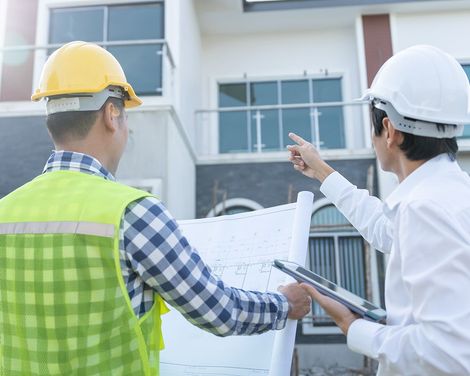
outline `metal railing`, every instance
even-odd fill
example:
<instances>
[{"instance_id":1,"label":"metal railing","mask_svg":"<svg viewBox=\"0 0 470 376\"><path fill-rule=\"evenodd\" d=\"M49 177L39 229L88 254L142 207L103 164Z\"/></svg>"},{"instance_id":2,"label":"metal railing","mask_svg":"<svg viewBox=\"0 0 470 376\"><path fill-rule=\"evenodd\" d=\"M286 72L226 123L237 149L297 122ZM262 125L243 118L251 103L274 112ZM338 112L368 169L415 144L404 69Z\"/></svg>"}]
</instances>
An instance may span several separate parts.
<instances>
[{"instance_id":1,"label":"metal railing","mask_svg":"<svg viewBox=\"0 0 470 376\"><path fill-rule=\"evenodd\" d=\"M317 149L332 148L324 140L323 134L328 127L336 127L338 132L342 134L345 143L338 148L348 148L346 140L352 127L356 127L352 132L364 132L363 126L364 121L368 121L368 103L361 101L347 101L343 102L332 102L310 103L228 107L197 110L195 114L196 130L196 145L199 155L211 155L237 152L260 153L268 151L264 143L266 132L279 132L279 146L268 150L270 151L283 151L287 132L291 130L292 124L287 124L283 116L285 110L309 110L309 119L310 125L308 141L312 142ZM221 126L224 126L223 113L246 113L246 122L239 125L241 133L246 133L247 137L245 150L232 151L221 148L222 138ZM263 129L263 123L265 119L264 111L277 111L277 128L269 130ZM337 110L339 120L335 123L322 118L326 108L333 108ZM247 129L243 129L246 125Z\"/></svg>"},{"instance_id":2,"label":"metal railing","mask_svg":"<svg viewBox=\"0 0 470 376\"><path fill-rule=\"evenodd\" d=\"M172 68L175 68L175 63L168 42L164 39L144 39L142 40L133 40L111 41L97 41L89 42L99 45L103 47L114 46L148 45L159 44L163 46L164 52L163 54L167 56ZM0 53L9 52L21 51L38 50L44 50L55 49L59 48L66 43L55 43L57 44L33 45L28 45L6 46L0 49Z\"/></svg>"},{"instance_id":3,"label":"metal railing","mask_svg":"<svg viewBox=\"0 0 470 376\"><path fill-rule=\"evenodd\" d=\"M100 41L94 41L90 42L106 48L106 47L127 46L142 46L161 45L161 50L156 53L162 56L161 75L162 87L157 89L161 94L172 85L173 79L172 80L173 71L176 67L175 61L171 49L167 40L163 39L143 39L139 40ZM0 62L4 62L4 55L8 53L17 52L35 52L34 63L32 69L34 69L44 64L48 56L48 51L59 48L66 43L50 43L52 44L34 45L23 45L5 46L0 49Z\"/></svg>"}]
</instances>

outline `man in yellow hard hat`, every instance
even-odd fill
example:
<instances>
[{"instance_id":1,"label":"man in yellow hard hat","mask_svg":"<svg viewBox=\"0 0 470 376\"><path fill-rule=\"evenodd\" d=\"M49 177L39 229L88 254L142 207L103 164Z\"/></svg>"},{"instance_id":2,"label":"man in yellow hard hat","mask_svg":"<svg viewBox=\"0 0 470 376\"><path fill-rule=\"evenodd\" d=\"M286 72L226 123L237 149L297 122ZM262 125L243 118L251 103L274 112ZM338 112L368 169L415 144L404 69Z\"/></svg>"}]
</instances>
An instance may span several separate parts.
<instances>
[{"instance_id":1,"label":"man in yellow hard hat","mask_svg":"<svg viewBox=\"0 0 470 376\"><path fill-rule=\"evenodd\" d=\"M113 178L127 141L128 131L125 109L141 104L116 59L101 47L85 42L72 42L60 48L50 56L43 69L39 89L32 95L33 100L46 99L48 129L56 148L45 165L44 173L0 200L0 373L7 375L158 375L159 351L162 347L161 316L167 310L164 301L176 308L192 323L218 336L254 334L285 327L286 318L299 319L310 311L311 299L297 283L282 287L279 294L242 291L228 286L214 275L179 231L178 225L159 200L147 193L116 183Z\"/></svg>"}]
</instances>

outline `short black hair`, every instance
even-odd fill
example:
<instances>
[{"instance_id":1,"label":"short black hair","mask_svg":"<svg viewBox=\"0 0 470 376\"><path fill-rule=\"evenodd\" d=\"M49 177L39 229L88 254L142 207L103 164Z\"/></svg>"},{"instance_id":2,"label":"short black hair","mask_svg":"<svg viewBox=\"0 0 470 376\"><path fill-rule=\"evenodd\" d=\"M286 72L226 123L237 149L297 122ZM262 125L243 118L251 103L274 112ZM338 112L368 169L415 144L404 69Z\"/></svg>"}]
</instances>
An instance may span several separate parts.
<instances>
[{"instance_id":1,"label":"short black hair","mask_svg":"<svg viewBox=\"0 0 470 376\"><path fill-rule=\"evenodd\" d=\"M401 132L404 137L403 141L399 146L409 160L428 160L442 153L447 153L451 160L455 160L458 149L457 141L455 137L451 138L437 138L422 136ZM370 106L370 110L375 136L381 136L383 129L383 119L388 116L386 112L377 108L372 103ZM435 125L438 129L449 125L447 125L436 123Z\"/></svg>"},{"instance_id":2,"label":"short black hair","mask_svg":"<svg viewBox=\"0 0 470 376\"><path fill-rule=\"evenodd\" d=\"M60 112L48 115L46 121L49 132L54 142L62 143L71 140L82 140L87 136L96 120L99 113L109 103L113 103L121 112L122 117L124 114L124 103L122 99L111 97L109 97L100 109L95 111L82 111Z\"/></svg>"}]
</instances>

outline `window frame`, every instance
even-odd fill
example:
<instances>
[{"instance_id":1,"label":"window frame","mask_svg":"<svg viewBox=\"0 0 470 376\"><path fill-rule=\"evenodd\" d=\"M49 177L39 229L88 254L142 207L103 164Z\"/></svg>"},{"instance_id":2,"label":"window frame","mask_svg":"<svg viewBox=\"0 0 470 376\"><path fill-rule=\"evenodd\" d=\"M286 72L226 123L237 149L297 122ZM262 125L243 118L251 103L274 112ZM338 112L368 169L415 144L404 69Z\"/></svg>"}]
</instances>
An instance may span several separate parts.
<instances>
[{"instance_id":1,"label":"window frame","mask_svg":"<svg viewBox=\"0 0 470 376\"><path fill-rule=\"evenodd\" d=\"M220 89L220 85L231 84L242 84L246 85L246 92L247 108L245 111L247 115L248 149L240 153L245 154L259 154L253 146L253 141L251 138L252 126L256 121L250 115L253 111L250 107L258 107L251 105L250 84L255 83L272 82L276 82L277 90L278 105L282 105L282 82L291 81L308 81L309 98L309 102L304 104L321 103L323 102L313 102L313 81L320 80L324 80L339 79L342 99L338 102L344 102L345 84L345 74L337 72L327 74L292 75L260 76L241 79L239 78L227 78L215 80L215 96L216 108L221 109L231 108L229 107L221 107L219 99ZM345 106L341 107L343 120L342 125L344 144L343 148L329 148L321 150L345 150L349 147L347 127L348 128ZM284 150L283 143L283 128L282 109L277 109L278 113L279 135L279 149L275 150L261 151L261 154L277 152ZM240 152L220 152L220 135L219 112L217 116L215 131L213 134L217 143L216 148L218 154L226 154L228 155ZM310 129L313 137L316 131L312 116L309 116L310 120ZM320 131L318 123L317 128L318 135Z\"/></svg>"},{"instance_id":2,"label":"window frame","mask_svg":"<svg viewBox=\"0 0 470 376\"><path fill-rule=\"evenodd\" d=\"M35 46L45 46L49 45L49 41L51 20L51 10L59 8L97 8L102 7L107 8L111 6L135 5L139 5L159 3L163 4L163 18L162 16L164 38L161 39L167 40L167 7L166 0L140 0L134 3L132 0L38 0L38 8ZM165 66L164 46L162 46L162 66L161 70L162 92L159 94L143 94L146 98L146 104L151 106L163 102L167 102L166 86L168 78L169 71ZM47 49L35 49L34 54L33 79L33 88L38 86L42 69L47 58ZM105 14L103 26L105 30L103 35L107 37L107 19Z\"/></svg>"}]
</instances>

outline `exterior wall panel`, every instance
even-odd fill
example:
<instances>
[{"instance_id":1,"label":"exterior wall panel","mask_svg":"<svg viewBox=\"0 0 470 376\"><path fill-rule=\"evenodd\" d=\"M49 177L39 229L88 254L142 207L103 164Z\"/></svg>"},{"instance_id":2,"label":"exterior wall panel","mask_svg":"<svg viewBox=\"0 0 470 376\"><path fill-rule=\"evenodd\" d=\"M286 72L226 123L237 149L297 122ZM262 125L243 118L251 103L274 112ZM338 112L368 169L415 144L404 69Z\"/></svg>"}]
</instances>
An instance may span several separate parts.
<instances>
[{"instance_id":1,"label":"exterior wall panel","mask_svg":"<svg viewBox=\"0 0 470 376\"><path fill-rule=\"evenodd\" d=\"M49 137L45 123L45 117L0 117L0 198L22 185L41 173L46 162L54 147Z\"/></svg>"},{"instance_id":2,"label":"exterior wall panel","mask_svg":"<svg viewBox=\"0 0 470 376\"><path fill-rule=\"evenodd\" d=\"M365 49L368 86L370 86L374 77L385 61L393 55L392 43L390 27L390 21L388 13L381 15L371 15L363 16L364 45Z\"/></svg>"},{"instance_id":3,"label":"exterior wall panel","mask_svg":"<svg viewBox=\"0 0 470 376\"><path fill-rule=\"evenodd\" d=\"M212 208L212 198L215 182L218 181L218 187L220 191L226 191L227 199L236 198L246 198L254 201L265 207L280 205L288 203L289 190L291 193L291 200L295 202L297 193L303 190L315 192L315 201L324 196L319 190L320 184L316 181L307 178L294 170L290 162L270 162L268 163L247 163L212 165L201 165L197 166L196 188L197 186L196 213L197 218L205 217ZM361 188L366 188L367 170L370 165L375 165L375 159L362 159L358 160L344 160L328 161L332 167L341 173L354 184Z\"/></svg>"},{"instance_id":4,"label":"exterior wall panel","mask_svg":"<svg viewBox=\"0 0 470 376\"><path fill-rule=\"evenodd\" d=\"M32 85L33 80L34 50L23 51L7 52L3 55L2 76L2 81L0 93L0 101L28 101L33 90ZM38 0L9 0L7 8L7 18L5 34L5 46L35 45Z\"/></svg>"}]
</instances>

